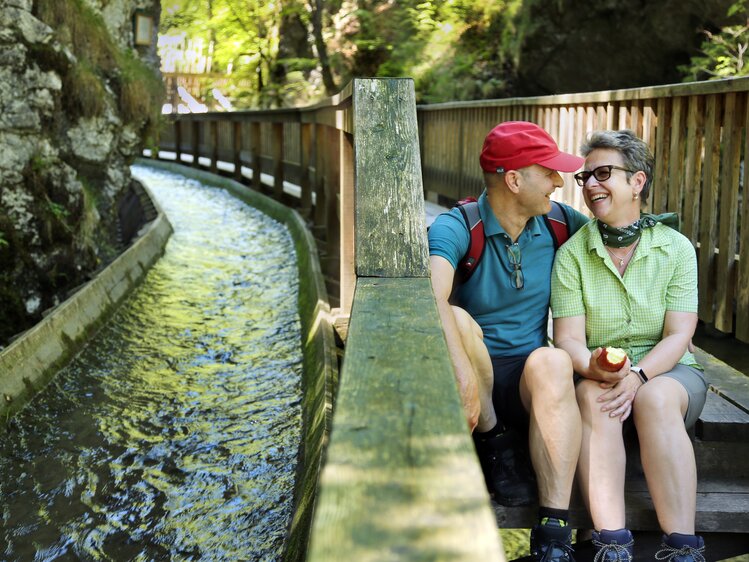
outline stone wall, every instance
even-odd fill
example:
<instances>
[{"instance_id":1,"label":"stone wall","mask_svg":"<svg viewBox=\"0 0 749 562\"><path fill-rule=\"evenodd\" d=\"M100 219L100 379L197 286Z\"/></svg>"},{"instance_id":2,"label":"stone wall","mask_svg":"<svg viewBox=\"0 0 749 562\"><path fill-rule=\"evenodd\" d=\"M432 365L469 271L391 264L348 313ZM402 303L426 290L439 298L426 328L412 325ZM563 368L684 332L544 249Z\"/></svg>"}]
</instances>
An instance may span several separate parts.
<instances>
[{"instance_id":1,"label":"stone wall","mask_svg":"<svg viewBox=\"0 0 749 562\"><path fill-rule=\"evenodd\" d=\"M142 150L144 134L154 125L154 114L127 92L139 92L141 75L157 79L156 28L150 46L134 46L133 22L135 11L159 21L159 0L0 0L0 203L0 347L13 335L37 323L44 311L64 300L72 290L87 280L121 251L116 219L117 204L131 183L129 164ZM148 99L145 85L139 95Z\"/></svg>"}]
</instances>

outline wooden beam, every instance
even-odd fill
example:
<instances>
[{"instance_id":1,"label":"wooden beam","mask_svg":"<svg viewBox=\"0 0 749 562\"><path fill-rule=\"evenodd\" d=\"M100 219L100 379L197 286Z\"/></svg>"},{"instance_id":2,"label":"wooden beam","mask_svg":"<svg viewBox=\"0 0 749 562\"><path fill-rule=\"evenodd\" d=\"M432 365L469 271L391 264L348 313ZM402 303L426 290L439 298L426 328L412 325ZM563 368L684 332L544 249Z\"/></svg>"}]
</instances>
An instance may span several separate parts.
<instances>
[{"instance_id":1,"label":"wooden beam","mask_svg":"<svg viewBox=\"0 0 749 562\"><path fill-rule=\"evenodd\" d=\"M463 414L429 279L424 278L374 279L358 279L327 461L323 470L308 562L325 562L359 560L411 560L504 561L499 534Z\"/></svg>"},{"instance_id":2,"label":"wooden beam","mask_svg":"<svg viewBox=\"0 0 749 562\"><path fill-rule=\"evenodd\" d=\"M413 82L406 79L354 80L356 214L356 272L358 276L385 277L429 277L429 271L423 194Z\"/></svg>"}]
</instances>

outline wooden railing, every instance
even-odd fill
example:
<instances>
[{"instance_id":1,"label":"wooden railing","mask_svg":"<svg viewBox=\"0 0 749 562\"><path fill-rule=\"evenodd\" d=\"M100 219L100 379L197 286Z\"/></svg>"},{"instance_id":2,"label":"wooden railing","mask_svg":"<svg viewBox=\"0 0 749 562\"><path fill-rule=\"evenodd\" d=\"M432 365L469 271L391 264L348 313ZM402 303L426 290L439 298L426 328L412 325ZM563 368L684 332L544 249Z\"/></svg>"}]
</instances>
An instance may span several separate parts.
<instances>
[{"instance_id":1,"label":"wooden railing","mask_svg":"<svg viewBox=\"0 0 749 562\"><path fill-rule=\"evenodd\" d=\"M428 105L418 107L422 164L427 200L447 203L481 192L482 181L478 158L485 135L497 123L510 120L533 121L548 130L564 150L576 153L588 132L597 129L631 129L651 146L656 158L655 176L648 209L655 212L675 211L682 217L682 231L698 247L700 319L723 332L734 332L738 339L749 343L749 204L744 187L749 179L749 166L745 165L749 149L749 77L727 80L593 93ZM584 211L581 192L568 174L564 186L556 197Z\"/></svg>"},{"instance_id":2,"label":"wooden railing","mask_svg":"<svg viewBox=\"0 0 749 562\"><path fill-rule=\"evenodd\" d=\"M320 234L330 263L338 263L340 278L340 314L350 313L345 354L335 406L332 431L317 495L305 499L316 504L307 559L313 562L361 560L505 560L494 516L462 410L430 282L413 81L404 79L356 80L338 96L316 107L299 110L178 116L162 137L160 156L226 173L291 205L299 207ZM259 173L249 174L245 166L273 175L264 181ZM283 182L289 180L301 188L297 193Z\"/></svg>"},{"instance_id":3,"label":"wooden railing","mask_svg":"<svg viewBox=\"0 0 749 562\"><path fill-rule=\"evenodd\" d=\"M223 173L299 210L310 222L318 243L323 271L329 284L328 291L333 306L340 306L344 316L350 311L354 281L352 251L353 206L350 200L353 183L353 164L351 130L351 92L346 91L316 106L300 109L206 113L169 116L160 136L159 146L161 157L203 168L215 173Z\"/></svg>"}]
</instances>

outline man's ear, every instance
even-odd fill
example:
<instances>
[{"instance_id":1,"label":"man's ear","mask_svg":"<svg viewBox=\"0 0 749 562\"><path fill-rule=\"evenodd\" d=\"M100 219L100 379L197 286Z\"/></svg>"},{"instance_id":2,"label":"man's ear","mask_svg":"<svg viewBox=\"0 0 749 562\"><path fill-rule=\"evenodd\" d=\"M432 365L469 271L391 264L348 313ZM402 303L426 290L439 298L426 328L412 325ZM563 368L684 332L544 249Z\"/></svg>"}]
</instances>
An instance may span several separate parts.
<instances>
[{"instance_id":1,"label":"man's ear","mask_svg":"<svg viewBox=\"0 0 749 562\"><path fill-rule=\"evenodd\" d=\"M518 193L520 189L520 185L522 181L522 175L520 171L516 170L510 170L504 173L504 180L505 184L510 191L514 193Z\"/></svg>"}]
</instances>

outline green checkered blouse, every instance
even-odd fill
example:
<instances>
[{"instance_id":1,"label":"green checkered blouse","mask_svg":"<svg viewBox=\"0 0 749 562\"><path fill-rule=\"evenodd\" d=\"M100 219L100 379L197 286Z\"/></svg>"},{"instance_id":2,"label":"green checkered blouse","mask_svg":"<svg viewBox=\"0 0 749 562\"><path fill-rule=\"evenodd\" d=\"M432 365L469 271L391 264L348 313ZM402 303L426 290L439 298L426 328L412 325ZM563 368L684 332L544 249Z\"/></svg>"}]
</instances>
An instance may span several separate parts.
<instances>
[{"instance_id":1,"label":"green checkered blouse","mask_svg":"<svg viewBox=\"0 0 749 562\"><path fill-rule=\"evenodd\" d=\"M665 311L698 312L697 267L695 251L690 241L678 232L662 224L643 230L641 240L622 278L619 274L603 245L597 224L594 219L578 231L557 253L552 275L551 307L554 318L585 315L586 319L586 336L589 349L605 346L620 347L627 352L633 364L637 364L662 338ZM693 355L687 351L678 363L699 367Z\"/></svg>"}]
</instances>

